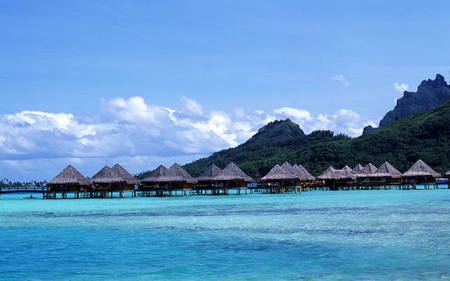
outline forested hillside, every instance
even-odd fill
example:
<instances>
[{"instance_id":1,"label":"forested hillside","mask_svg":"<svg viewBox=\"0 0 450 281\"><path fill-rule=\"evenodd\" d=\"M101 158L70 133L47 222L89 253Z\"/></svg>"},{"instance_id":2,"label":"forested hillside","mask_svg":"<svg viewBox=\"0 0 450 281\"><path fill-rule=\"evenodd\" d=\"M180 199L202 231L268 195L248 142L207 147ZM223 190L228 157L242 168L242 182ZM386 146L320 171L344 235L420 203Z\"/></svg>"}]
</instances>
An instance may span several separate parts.
<instances>
[{"instance_id":1,"label":"forested hillside","mask_svg":"<svg viewBox=\"0 0 450 281\"><path fill-rule=\"evenodd\" d=\"M372 133L352 139L344 135L335 135L330 131L316 131L305 135L298 125L289 120L271 122L262 128L247 142L237 147L224 150L215 153L209 157L200 159L184 166L191 175L196 176L213 163L223 169L230 161L236 163L245 172L256 179L263 176L275 165L288 161L292 164L301 164L314 175L318 175L331 165L336 168L341 168L345 165L352 167L359 163L364 165L370 162L377 166L387 161L404 173L416 160L421 159L441 173L450 168L450 100L432 110L426 110L397 121Z\"/></svg>"}]
</instances>

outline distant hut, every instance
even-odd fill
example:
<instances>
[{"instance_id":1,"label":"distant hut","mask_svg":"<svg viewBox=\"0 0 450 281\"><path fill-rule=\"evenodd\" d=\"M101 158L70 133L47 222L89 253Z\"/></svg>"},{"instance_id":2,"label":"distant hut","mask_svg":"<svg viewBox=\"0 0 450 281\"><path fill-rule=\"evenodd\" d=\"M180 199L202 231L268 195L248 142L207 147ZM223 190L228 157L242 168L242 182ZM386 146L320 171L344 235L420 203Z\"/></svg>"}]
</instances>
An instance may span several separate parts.
<instances>
[{"instance_id":1,"label":"distant hut","mask_svg":"<svg viewBox=\"0 0 450 281\"><path fill-rule=\"evenodd\" d=\"M135 190L135 186L139 185L140 181L134 177L124 168L120 165L116 164L110 169L114 172L122 179L121 189L126 191L130 191Z\"/></svg>"},{"instance_id":2,"label":"distant hut","mask_svg":"<svg viewBox=\"0 0 450 281\"><path fill-rule=\"evenodd\" d=\"M186 195L187 190L188 191L192 191L192 184L198 181L194 178L182 168L179 164L175 163L170 167L169 167L167 175L168 175L171 183L171 189L176 192L178 190L182 191L183 195Z\"/></svg>"},{"instance_id":3,"label":"distant hut","mask_svg":"<svg viewBox=\"0 0 450 281\"><path fill-rule=\"evenodd\" d=\"M376 172L377 168L376 166L375 166L371 163L370 163L363 167L362 165L358 164L352 171L352 172L357 178L357 180L359 188L370 189L368 188L373 188L371 181L370 175Z\"/></svg>"},{"instance_id":4,"label":"distant hut","mask_svg":"<svg viewBox=\"0 0 450 281\"><path fill-rule=\"evenodd\" d=\"M367 175L368 178L370 178L371 184L376 185L379 187L383 187L385 188L392 185L400 186L402 182L402 173L400 172L388 162L384 162L373 174Z\"/></svg>"},{"instance_id":5,"label":"distant hut","mask_svg":"<svg viewBox=\"0 0 450 281\"><path fill-rule=\"evenodd\" d=\"M286 162L281 166L277 163L265 176L260 179L265 182L266 182L265 187L266 191L270 193L284 193L286 186L293 185L298 177L298 176L294 170L293 166Z\"/></svg>"},{"instance_id":6,"label":"distant hut","mask_svg":"<svg viewBox=\"0 0 450 281\"><path fill-rule=\"evenodd\" d=\"M248 183L254 180L251 177L245 174L237 165L231 162L213 179L221 183L222 187L223 185L224 194L228 194L230 189L234 189L238 191L239 195L241 193L241 189L247 190L247 183Z\"/></svg>"},{"instance_id":7,"label":"distant hut","mask_svg":"<svg viewBox=\"0 0 450 281\"><path fill-rule=\"evenodd\" d=\"M186 191L192 190L192 184L196 180L186 172L182 167L175 163L168 169L162 165L150 173L149 176L141 180L144 186L142 190L150 191L154 191L156 196L177 195L177 191L181 191L182 195L186 195Z\"/></svg>"},{"instance_id":8,"label":"distant hut","mask_svg":"<svg viewBox=\"0 0 450 281\"><path fill-rule=\"evenodd\" d=\"M407 186L412 185L413 189L415 189L417 184L425 185L423 186L428 190L430 185L434 185L434 188L437 188L436 181L437 178L441 177L441 174L435 171L423 161L420 159L414 163L403 175L405 185Z\"/></svg>"},{"instance_id":9,"label":"distant hut","mask_svg":"<svg viewBox=\"0 0 450 281\"><path fill-rule=\"evenodd\" d=\"M299 178L301 181L310 182L314 181L316 178L309 173L302 165L298 164L293 166L296 171L298 172Z\"/></svg>"},{"instance_id":10,"label":"distant hut","mask_svg":"<svg viewBox=\"0 0 450 281\"><path fill-rule=\"evenodd\" d=\"M357 164L352 170L352 174L353 174L357 177L365 176L364 175L364 168L361 164Z\"/></svg>"},{"instance_id":11,"label":"distant hut","mask_svg":"<svg viewBox=\"0 0 450 281\"><path fill-rule=\"evenodd\" d=\"M71 165L69 165L54 178L47 183L48 190L46 194L44 194L44 198L57 198L57 194L60 193L62 198L66 198L67 193L74 193L76 198L78 198L78 193L83 192L87 190L92 182L85 177L76 169Z\"/></svg>"},{"instance_id":12,"label":"distant hut","mask_svg":"<svg viewBox=\"0 0 450 281\"><path fill-rule=\"evenodd\" d=\"M316 179L301 165L296 165L292 166L288 161L285 161L281 166L281 168L285 170L289 173L290 173L294 174L294 178L288 179L286 180L285 185L285 189L288 191L296 191L294 192L301 191L306 185L310 185L309 184Z\"/></svg>"},{"instance_id":13,"label":"distant hut","mask_svg":"<svg viewBox=\"0 0 450 281\"><path fill-rule=\"evenodd\" d=\"M199 183L202 182L207 182L211 181L222 172L222 170L214 164L211 164L208 168L203 171L199 176L195 178Z\"/></svg>"},{"instance_id":14,"label":"distant hut","mask_svg":"<svg viewBox=\"0 0 450 281\"><path fill-rule=\"evenodd\" d=\"M211 164L208 168L203 171L199 176L195 178L197 182L197 183L194 187L195 192L200 195L205 194L218 194L220 190L220 187L215 179L215 177L219 175L222 171L221 169L214 164Z\"/></svg>"},{"instance_id":15,"label":"distant hut","mask_svg":"<svg viewBox=\"0 0 450 281\"><path fill-rule=\"evenodd\" d=\"M338 176L336 170L331 166L330 166L323 172L318 177L317 175L317 179L322 181L324 182L324 186L328 187L331 189L336 190L336 182L338 178Z\"/></svg>"},{"instance_id":16,"label":"distant hut","mask_svg":"<svg viewBox=\"0 0 450 281\"><path fill-rule=\"evenodd\" d=\"M377 171L377 167L371 163L367 164L364 168L364 170L363 170L365 175L369 175L375 173Z\"/></svg>"},{"instance_id":17,"label":"distant hut","mask_svg":"<svg viewBox=\"0 0 450 281\"><path fill-rule=\"evenodd\" d=\"M119 164L115 164L112 169L108 166L103 167L98 173L94 175L91 179L93 186L91 193L91 197L113 197L114 192L119 192L120 197L124 197L124 191L134 191L134 187L140 183L140 182L121 166Z\"/></svg>"},{"instance_id":18,"label":"distant hut","mask_svg":"<svg viewBox=\"0 0 450 281\"><path fill-rule=\"evenodd\" d=\"M352 172L352 168L345 166L341 169L337 170L330 166L330 167L316 178L325 182L325 186L329 187L331 191L332 190L347 189L354 186L356 177Z\"/></svg>"}]
</instances>

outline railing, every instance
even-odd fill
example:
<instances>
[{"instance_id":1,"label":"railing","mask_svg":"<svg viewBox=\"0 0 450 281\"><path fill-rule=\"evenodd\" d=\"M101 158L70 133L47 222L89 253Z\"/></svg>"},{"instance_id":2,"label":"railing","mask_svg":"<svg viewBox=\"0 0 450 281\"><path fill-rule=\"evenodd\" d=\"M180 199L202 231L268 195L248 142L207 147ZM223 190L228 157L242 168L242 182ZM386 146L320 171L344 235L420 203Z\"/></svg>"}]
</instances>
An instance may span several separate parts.
<instances>
[{"instance_id":1,"label":"railing","mask_svg":"<svg viewBox=\"0 0 450 281\"><path fill-rule=\"evenodd\" d=\"M36 192L45 192L48 190L47 187L28 186L24 187L16 187L4 186L0 188L0 193L6 194L7 193L17 193Z\"/></svg>"}]
</instances>

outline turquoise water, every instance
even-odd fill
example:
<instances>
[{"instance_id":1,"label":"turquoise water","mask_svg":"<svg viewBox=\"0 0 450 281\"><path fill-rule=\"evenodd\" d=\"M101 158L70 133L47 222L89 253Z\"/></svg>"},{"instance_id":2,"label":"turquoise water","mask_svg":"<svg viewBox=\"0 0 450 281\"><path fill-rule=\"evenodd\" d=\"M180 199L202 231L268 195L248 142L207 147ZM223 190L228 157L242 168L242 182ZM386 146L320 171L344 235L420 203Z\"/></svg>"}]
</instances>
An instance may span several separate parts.
<instances>
[{"instance_id":1,"label":"turquoise water","mask_svg":"<svg viewBox=\"0 0 450 281\"><path fill-rule=\"evenodd\" d=\"M155 198L33 200L21 199L25 195L4 195L0 203L0 280L238 280L450 280L450 189L422 190L320 191L277 195L257 194L226 196L198 196Z\"/></svg>"}]
</instances>

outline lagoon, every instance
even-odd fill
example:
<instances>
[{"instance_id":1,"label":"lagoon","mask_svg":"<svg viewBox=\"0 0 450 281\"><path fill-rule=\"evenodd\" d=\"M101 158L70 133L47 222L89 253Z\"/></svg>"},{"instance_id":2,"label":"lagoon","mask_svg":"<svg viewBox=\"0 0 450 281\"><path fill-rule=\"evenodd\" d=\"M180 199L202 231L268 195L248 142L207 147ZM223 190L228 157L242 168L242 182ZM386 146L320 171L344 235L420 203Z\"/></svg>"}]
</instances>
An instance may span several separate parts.
<instances>
[{"instance_id":1,"label":"lagoon","mask_svg":"<svg viewBox=\"0 0 450 281\"><path fill-rule=\"evenodd\" d=\"M152 198L71 199L63 200L24 199L23 195L4 195L0 201L0 234L2 241L0 245L0 280L253 280L450 280L450 189L430 190L394 190L314 191L295 194L258 194L219 196L197 196Z\"/></svg>"}]
</instances>

